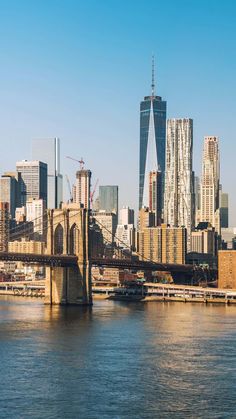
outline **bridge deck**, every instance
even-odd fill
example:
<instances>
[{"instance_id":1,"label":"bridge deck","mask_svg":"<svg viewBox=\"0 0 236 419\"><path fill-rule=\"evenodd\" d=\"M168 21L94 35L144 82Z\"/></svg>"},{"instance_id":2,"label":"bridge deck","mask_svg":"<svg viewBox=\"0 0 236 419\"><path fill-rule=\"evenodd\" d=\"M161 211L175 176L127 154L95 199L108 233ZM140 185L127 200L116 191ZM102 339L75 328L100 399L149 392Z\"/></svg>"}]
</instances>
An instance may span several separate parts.
<instances>
[{"instance_id":1,"label":"bridge deck","mask_svg":"<svg viewBox=\"0 0 236 419\"><path fill-rule=\"evenodd\" d=\"M196 268L192 265L169 264L149 262L147 261L121 259L92 258L90 261L92 265L106 267L114 267L126 269L146 270L157 271L163 271L179 273L192 273ZM58 255L37 254L29 253L27 254L23 253L0 252L0 261L21 261L27 263L34 263L47 266L51 266L68 267L77 265L78 261L78 257L74 255L64 255L66 254Z\"/></svg>"},{"instance_id":2,"label":"bridge deck","mask_svg":"<svg viewBox=\"0 0 236 419\"><path fill-rule=\"evenodd\" d=\"M44 254L22 253L4 252L0 252L0 260L3 261L21 261L27 263L34 263L47 266L52 266L67 267L72 266L77 264L78 258L77 256L73 255L50 255Z\"/></svg>"}]
</instances>

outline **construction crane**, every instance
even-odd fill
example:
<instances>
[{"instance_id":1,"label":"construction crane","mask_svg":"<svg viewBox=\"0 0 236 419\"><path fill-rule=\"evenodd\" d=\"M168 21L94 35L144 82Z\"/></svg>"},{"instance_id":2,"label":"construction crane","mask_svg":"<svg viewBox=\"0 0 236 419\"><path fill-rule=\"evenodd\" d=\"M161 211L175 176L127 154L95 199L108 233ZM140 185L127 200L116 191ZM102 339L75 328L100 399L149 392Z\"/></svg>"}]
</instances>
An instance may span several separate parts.
<instances>
[{"instance_id":1,"label":"construction crane","mask_svg":"<svg viewBox=\"0 0 236 419\"><path fill-rule=\"evenodd\" d=\"M70 181L68 175L66 175L66 178L69 192L70 198L70 202L72 203L73 202L73 198L72 193Z\"/></svg>"},{"instance_id":2,"label":"construction crane","mask_svg":"<svg viewBox=\"0 0 236 419\"><path fill-rule=\"evenodd\" d=\"M94 187L91 193L90 194L90 203L92 207L94 195L97 188L97 187L99 180L100 179L97 179Z\"/></svg>"},{"instance_id":3,"label":"construction crane","mask_svg":"<svg viewBox=\"0 0 236 419\"><path fill-rule=\"evenodd\" d=\"M68 156L65 157L67 158L77 162L77 164L78 162L80 166L80 170L83 170L84 168L85 161L84 163L82 156L80 160L78 160L72 157Z\"/></svg>"}]
</instances>

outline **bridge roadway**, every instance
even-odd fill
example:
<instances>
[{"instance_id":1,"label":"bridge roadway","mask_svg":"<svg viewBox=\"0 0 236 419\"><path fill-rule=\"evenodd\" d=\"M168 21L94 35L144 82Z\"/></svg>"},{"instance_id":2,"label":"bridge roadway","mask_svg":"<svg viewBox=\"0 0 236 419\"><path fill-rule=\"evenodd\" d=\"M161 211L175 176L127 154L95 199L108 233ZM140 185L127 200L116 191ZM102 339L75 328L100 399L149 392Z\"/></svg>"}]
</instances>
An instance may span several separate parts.
<instances>
[{"instance_id":1,"label":"bridge roadway","mask_svg":"<svg viewBox=\"0 0 236 419\"><path fill-rule=\"evenodd\" d=\"M20 261L26 263L35 263L41 265L47 266L66 267L75 266L77 263L78 258L74 255L52 255L42 254L24 253L2 252L0 252L0 261L9 261L13 262Z\"/></svg>"},{"instance_id":2,"label":"bridge roadway","mask_svg":"<svg viewBox=\"0 0 236 419\"><path fill-rule=\"evenodd\" d=\"M150 270L155 271L177 272L184 273L189 273L194 271L194 265L171 264L156 263L152 262L142 261L132 261L125 259L109 259L97 258L95 259L91 259L92 264L97 266L106 267L114 267L126 269Z\"/></svg>"},{"instance_id":3,"label":"bridge roadway","mask_svg":"<svg viewBox=\"0 0 236 419\"><path fill-rule=\"evenodd\" d=\"M135 260L119 259L111 258L113 259L99 258L93 258L89 260L93 266L109 267L113 267L126 269L149 270L163 271L179 273L190 273L194 271L194 265L169 264L157 263ZM25 263L34 263L46 266L67 267L76 266L78 261L78 257L74 255L54 255L26 253L0 252L0 261L21 261Z\"/></svg>"}]
</instances>

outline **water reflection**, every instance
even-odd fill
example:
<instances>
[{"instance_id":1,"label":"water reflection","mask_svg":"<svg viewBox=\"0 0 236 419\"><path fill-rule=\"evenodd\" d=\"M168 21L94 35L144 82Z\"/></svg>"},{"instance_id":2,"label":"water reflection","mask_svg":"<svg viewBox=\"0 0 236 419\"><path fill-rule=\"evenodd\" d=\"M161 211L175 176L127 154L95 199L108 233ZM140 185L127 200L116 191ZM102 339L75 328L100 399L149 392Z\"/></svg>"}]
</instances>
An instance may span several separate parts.
<instances>
[{"instance_id":1,"label":"water reflection","mask_svg":"<svg viewBox=\"0 0 236 419\"><path fill-rule=\"evenodd\" d=\"M177 418L191 417L196 418L236 417L235 399L236 387L236 332L235 328L236 314L236 307L226 306L207 306L203 304L159 303L120 303L109 301L98 301L91 307L70 307L44 306L41 301L8 297L0 300L0 343L1 361L0 365L1 383L0 417L47 418Z\"/></svg>"}]
</instances>

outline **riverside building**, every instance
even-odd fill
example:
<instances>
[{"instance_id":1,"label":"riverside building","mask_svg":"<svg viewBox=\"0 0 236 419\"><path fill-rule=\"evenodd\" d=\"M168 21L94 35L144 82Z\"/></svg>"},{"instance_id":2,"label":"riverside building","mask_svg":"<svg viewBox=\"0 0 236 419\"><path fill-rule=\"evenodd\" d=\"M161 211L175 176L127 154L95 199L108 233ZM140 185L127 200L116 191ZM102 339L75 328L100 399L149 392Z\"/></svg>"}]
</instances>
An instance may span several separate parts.
<instances>
[{"instance_id":1,"label":"riverside building","mask_svg":"<svg viewBox=\"0 0 236 419\"><path fill-rule=\"evenodd\" d=\"M139 243L138 250L141 260L147 260L155 262L164 263L169 263L184 264L186 255L186 229L182 227L169 227L165 224L160 225L162 226L156 227L145 228L139 232Z\"/></svg>"},{"instance_id":2,"label":"riverside building","mask_svg":"<svg viewBox=\"0 0 236 419\"><path fill-rule=\"evenodd\" d=\"M218 288L235 289L236 291L236 250L220 250L218 253Z\"/></svg>"}]
</instances>

